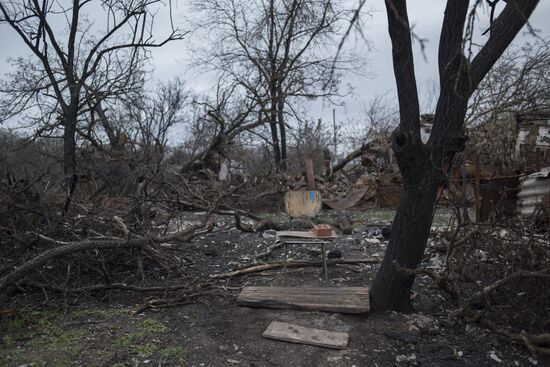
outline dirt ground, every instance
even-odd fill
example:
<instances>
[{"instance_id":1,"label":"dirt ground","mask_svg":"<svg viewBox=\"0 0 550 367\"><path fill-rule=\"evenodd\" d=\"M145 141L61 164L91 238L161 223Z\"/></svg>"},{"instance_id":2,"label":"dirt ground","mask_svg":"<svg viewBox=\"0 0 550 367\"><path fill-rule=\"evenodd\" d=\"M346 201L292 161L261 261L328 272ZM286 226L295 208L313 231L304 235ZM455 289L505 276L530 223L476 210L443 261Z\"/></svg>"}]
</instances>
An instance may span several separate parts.
<instances>
[{"instance_id":1,"label":"dirt ground","mask_svg":"<svg viewBox=\"0 0 550 367\"><path fill-rule=\"evenodd\" d=\"M416 280L414 302L416 313L408 315L391 312L380 314L358 315L240 307L234 303L241 286L248 285L283 285L282 271L276 270L231 278L219 284L219 293L198 298L190 304L169 308L151 309L133 316L129 312L147 296L113 291L93 298L69 297L65 307L34 306L21 307L16 315L3 315L0 319L0 366L240 366L348 366L550 366L550 360L533 355L524 347L511 345L496 338L473 323L447 319L447 313L458 305L445 293L434 287L429 279L421 277ZM191 277L207 279L211 274L224 272L249 262L254 254L264 251L274 240L274 232L244 233L220 219L215 230L194 240L195 246L186 250L185 272ZM354 222L354 235L339 237L331 247L347 259L375 256L383 256L387 242L381 234L382 227L388 225L394 213L383 211L351 211L341 214L324 211L317 220L334 225L343 214ZM350 333L347 350L333 350L266 339L260 335L272 321L283 321L303 326ZM379 265L364 264L360 265L337 265L329 268L329 287L370 285ZM289 269L288 286L298 287L323 285L320 268ZM290 253L291 259L320 259L319 251L294 245ZM437 255L430 242L425 261L428 265L437 263ZM434 220L435 226L445 224L449 213L440 213ZM267 260L278 261L282 253L276 252ZM196 219L193 215L182 218L186 224Z\"/></svg>"}]
</instances>

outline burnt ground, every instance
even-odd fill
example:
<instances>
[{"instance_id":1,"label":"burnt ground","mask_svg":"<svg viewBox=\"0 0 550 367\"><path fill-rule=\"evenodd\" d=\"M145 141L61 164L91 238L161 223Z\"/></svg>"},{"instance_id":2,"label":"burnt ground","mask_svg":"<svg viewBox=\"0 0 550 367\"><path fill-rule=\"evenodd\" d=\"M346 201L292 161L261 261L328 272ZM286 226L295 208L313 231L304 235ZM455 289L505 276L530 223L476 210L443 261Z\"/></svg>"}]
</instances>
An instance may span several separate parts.
<instances>
[{"instance_id":1,"label":"burnt ground","mask_svg":"<svg viewBox=\"0 0 550 367\"><path fill-rule=\"evenodd\" d=\"M416 312L408 315L390 312L380 314L358 315L240 307L234 303L241 286L248 285L283 285L282 271L275 270L227 279L219 285L223 290L214 295L204 296L191 303L171 308L150 309L133 316L129 311L147 296L115 291L96 297L67 299L65 307L27 306L21 308L17 316L0 318L0 366L271 366L462 366L550 366L550 360L529 353L526 348L501 341L474 323L447 319L447 313L459 305L449 295L435 287L427 277L419 277L416 282L414 304ZM261 252L274 241L274 232L246 233L233 228L232 223L220 218L215 230L194 240L194 246L185 252L186 260L185 271L191 278L208 279L211 274L224 272L249 262L254 254ZM337 215L349 217L354 224L354 235L341 237L330 247L348 259L372 256L383 256L387 242L381 234L381 228L391 220L392 213L383 211L351 211ZM348 348L341 351L265 339L260 335L273 320L335 331L344 331L350 334ZM330 286L369 286L379 265L363 264L359 265L338 265L329 267ZM321 268L289 269L288 286L322 286ZM293 245L289 257L296 259L320 259L319 252ZM440 259L430 242L424 265L437 267ZM324 212L317 220L335 225L340 219L332 212ZM449 215L442 213L435 218L434 225L445 225ZM196 214L183 217L185 224L196 220ZM278 261L281 254L277 251L267 260ZM279 215L275 219L285 219Z\"/></svg>"}]
</instances>

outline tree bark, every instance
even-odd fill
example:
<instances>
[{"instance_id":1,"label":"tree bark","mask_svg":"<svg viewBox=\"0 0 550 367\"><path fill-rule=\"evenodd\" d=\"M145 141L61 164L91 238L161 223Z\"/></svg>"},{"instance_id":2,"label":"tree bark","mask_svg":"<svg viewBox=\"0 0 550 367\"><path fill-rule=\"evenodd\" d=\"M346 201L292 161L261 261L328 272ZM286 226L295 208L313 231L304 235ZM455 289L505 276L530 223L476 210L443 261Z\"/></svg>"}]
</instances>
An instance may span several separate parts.
<instances>
[{"instance_id":1,"label":"tree bark","mask_svg":"<svg viewBox=\"0 0 550 367\"><path fill-rule=\"evenodd\" d=\"M281 161L281 169L286 172L287 166L287 152L286 135L286 131L284 117L284 103L285 105L284 93L279 85L277 89L277 107L278 121L280 136Z\"/></svg>"},{"instance_id":2,"label":"tree bark","mask_svg":"<svg viewBox=\"0 0 550 367\"><path fill-rule=\"evenodd\" d=\"M414 275L399 272L397 267L416 268L421 259L425 249L431 226L436 193L436 187L434 183L433 172L427 175L419 176L419 183L406 185L403 189L399 206L393 221L390 242L380 268L375 279L371 292L371 297L373 310L379 310L390 309L402 312L412 312L412 305L410 301L410 291L414 281Z\"/></svg>"},{"instance_id":3,"label":"tree bark","mask_svg":"<svg viewBox=\"0 0 550 367\"><path fill-rule=\"evenodd\" d=\"M77 118L76 113L67 113L64 117L63 147L64 167L65 182L66 188L70 188L72 184L76 177L76 142L75 138L76 132L76 120Z\"/></svg>"},{"instance_id":4,"label":"tree bark","mask_svg":"<svg viewBox=\"0 0 550 367\"><path fill-rule=\"evenodd\" d=\"M278 171L281 167L281 152L278 135L278 130L276 110L276 101L272 98L270 109L270 117L269 121L272 138L272 141L275 165Z\"/></svg>"},{"instance_id":5,"label":"tree bark","mask_svg":"<svg viewBox=\"0 0 550 367\"><path fill-rule=\"evenodd\" d=\"M466 140L463 129L468 99L483 78L526 22L539 0L514 1L510 0L493 25L490 39L470 64L463 54L463 34L468 11L469 1L457 0L448 0L442 26L439 48L440 93L434 117L434 125L427 145L420 141L418 98L414 72L411 37L405 0L386 0L386 4L400 110L400 123L392 138L392 145L403 179L403 189L400 202L392 226L390 242L383 261L374 281L371 292L372 310L393 310L405 312L411 311L410 291L414 282L414 275L400 272L399 267L414 269L418 267L422 259L430 231L435 206L437 187L447 177L443 167L448 167L454 155L463 150Z\"/></svg>"}]
</instances>

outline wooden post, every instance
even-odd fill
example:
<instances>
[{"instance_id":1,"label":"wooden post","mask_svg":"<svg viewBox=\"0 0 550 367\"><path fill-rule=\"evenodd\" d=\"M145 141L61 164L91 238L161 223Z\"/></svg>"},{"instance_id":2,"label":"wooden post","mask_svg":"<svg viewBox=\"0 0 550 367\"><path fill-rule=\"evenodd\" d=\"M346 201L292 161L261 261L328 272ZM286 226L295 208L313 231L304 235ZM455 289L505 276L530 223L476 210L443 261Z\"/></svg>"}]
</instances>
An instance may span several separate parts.
<instances>
[{"instance_id":1,"label":"wooden post","mask_svg":"<svg viewBox=\"0 0 550 367\"><path fill-rule=\"evenodd\" d=\"M311 159L306 159L306 171L308 187L309 190L315 190L316 188L314 174L313 163Z\"/></svg>"}]
</instances>

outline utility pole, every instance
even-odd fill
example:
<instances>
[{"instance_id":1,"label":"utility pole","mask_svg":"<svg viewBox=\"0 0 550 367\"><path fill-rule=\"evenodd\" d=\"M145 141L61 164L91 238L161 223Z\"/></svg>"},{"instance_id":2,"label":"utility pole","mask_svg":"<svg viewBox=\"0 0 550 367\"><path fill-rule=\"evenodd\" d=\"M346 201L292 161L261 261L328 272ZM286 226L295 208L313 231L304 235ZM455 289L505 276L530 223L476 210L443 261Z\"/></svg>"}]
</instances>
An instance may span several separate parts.
<instances>
[{"instance_id":1,"label":"utility pole","mask_svg":"<svg viewBox=\"0 0 550 367\"><path fill-rule=\"evenodd\" d=\"M333 138L334 152L334 156L333 161L336 162L337 158L337 136L336 117L335 108L333 108Z\"/></svg>"}]
</instances>

